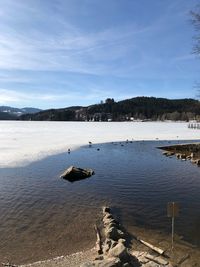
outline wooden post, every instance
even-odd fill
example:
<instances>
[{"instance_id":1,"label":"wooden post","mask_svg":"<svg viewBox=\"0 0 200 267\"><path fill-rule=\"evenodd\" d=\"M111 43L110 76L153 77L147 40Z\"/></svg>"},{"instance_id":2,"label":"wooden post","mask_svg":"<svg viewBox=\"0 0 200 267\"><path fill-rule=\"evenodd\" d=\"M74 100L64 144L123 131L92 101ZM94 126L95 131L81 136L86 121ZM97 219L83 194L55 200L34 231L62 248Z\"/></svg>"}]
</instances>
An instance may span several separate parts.
<instances>
[{"instance_id":1,"label":"wooden post","mask_svg":"<svg viewBox=\"0 0 200 267\"><path fill-rule=\"evenodd\" d=\"M171 238L171 249L173 252L174 246L174 232L175 216L176 218L179 214L179 207L177 203L175 202L169 202L167 206L167 216L170 217L171 217L172 224L171 235L172 235Z\"/></svg>"},{"instance_id":2,"label":"wooden post","mask_svg":"<svg viewBox=\"0 0 200 267\"><path fill-rule=\"evenodd\" d=\"M172 251L174 247L174 217L172 217L172 235L171 246Z\"/></svg>"}]
</instances>

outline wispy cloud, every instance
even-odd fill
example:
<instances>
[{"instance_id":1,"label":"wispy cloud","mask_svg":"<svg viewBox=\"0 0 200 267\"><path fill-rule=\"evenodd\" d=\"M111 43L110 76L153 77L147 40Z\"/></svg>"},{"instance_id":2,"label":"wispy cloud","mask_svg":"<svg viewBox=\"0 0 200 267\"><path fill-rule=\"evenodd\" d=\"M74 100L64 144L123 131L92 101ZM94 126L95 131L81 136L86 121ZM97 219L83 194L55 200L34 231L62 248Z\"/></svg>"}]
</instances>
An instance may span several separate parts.
<instances>
[{"instance_id":1,"label":"wispy cloud","mask_svg":"<svg viewBox=\"0 0 200 267\"><path fill-rule=\"evenodd\" d=\"M67 103L70 101L76 103L76 101L80 101L83 97L82 93L77 91L73 92L65 93L30 93L4 89L0 89L0 105L7 105L14 104L18 106L22 106L27 104L31 105L34 101L38 103L38 107L41 106L41 102L44 105L57 102L62 101L62 103L66 102ZM108 88L93 87L87 94L84 98L85 101L92 101L92 103L96 103L96 99L103 100L109 97L113 97L114 93L112 90L106 89ZM125 95L123 91L119 92L115 100L121 100L125 98L129 98L133 97L133 94L129 94L125 93Z\"/></svg>"},{"instance_id":2,"label":"wispy cloud","mask_svg":"<svg viewBox=\"0 0 200 267\"><path fill-rule=\"evenodd\" d=\"M192 4L185 0L178 0L173 3L169 0L165 1L156 1L150 4L144 0L140 2L134 1L123 2L114 0L106 1L102 0L98 3L91 1L83 1L63 0L48 1L30 0L2 0L0 12L0 89L0 103L28 103L40 101L40 105L49 101L49 105L60 102L62 104L75 102L91 102L108 97L119 99L134 96L136 91L140 92L135 80L139 79L148 88L150 80L165 81L179 79L185 79L187 73L188 80L197 76L197 67L194 63L195 59L190 56L190 43L186 42L190 37L186 24L182 25L186 18L186 11ZM120 86L116 80L124 79ZM145 8L150 12L143 14ZM101 10L97 10L99 6Z\"/></svg>"},{"instance_id":3,"label":"wispy cloud","mask_svg":"<svg viewBox=\"0 0 200 267\"><path fill-rule=\"evenodd\" d=\"M46 70L57 71L62 70L72 72L101 75L108 73L115 73L115 70L121 69L119 64L116 64L117 61L129 57L129 55L134 53L140 55L142 49L138 49L138 40L145 34L152 33L159 25L154 23L151 25L143 26L139 26L134 23L135 22L115 27L111 27L100 30L89 32L71 24L65 17L57 16L54 13L53 20L50 14L46 14L43 6L40 8L31 1L33 6L24 1L20 1L16 5L16 1L9 0L7 5L4 1L5 13L1 15L0 20L1 24L0 29L0 69L7 69L30 70ZM36 28L32 21L29 21L28 13L32 19L36 17ZM13 25L12 17L17 18L18 24ZM135 65L139 64L136 60Z\"/></svg>"},{"instance_id":4,"label":"wispy cloud","mask_svg":"<svg viewBox=\"0 0 200 267\"><path fill-rule=\"evenodd\" d=\"M63 93L38 93L22 92L13 90L1 89L0 90L0 104L6 104L10 102L14 102L19 103L35 101L36 100L45 101L50 102L48 101L67 100L71 100L80 99L82 98L82 94L77 92ZM90 91L86 98L91 99L104 95L103 91L94 89Z\"/></svg>"},{"instance_id":5,"label":"wispy cloud","mask_svg":"<svg viewBox=\"0 0 200 267\"><path fill-rule=\"evenodd\" d=\"M27 93L11 90L4 89L0 89L0 104L3 105L9 103L18 103L29 102L37 100L46 101L55 100L59 98L61 98L64 96L61 96L49 94L35 93L37 94L31 93Z\"/></svg>"},{"instance_id":6,"label":"wispy cloud","mask_svg":"<svg viewBox=\"0 0 200 267\"><path fill-rule=\"evenodd\" d=\"M105 74L110 68L109 66L115 61L127 56L127 53L134 49L134 44L129 40L134 37L140 34L147 29L136 31L128 32L121 28L118 32L112 28L103 32L92 34L80 34L80 36L54 36L54 37L38 32L36 37L24 35L20 33L4 33L0 35L0 69L7 69L32 70L52 70L56 71L60 70L84 73L99 74ZM113 70L115 66L111 66Z\"/></svg>"}]
</instances>

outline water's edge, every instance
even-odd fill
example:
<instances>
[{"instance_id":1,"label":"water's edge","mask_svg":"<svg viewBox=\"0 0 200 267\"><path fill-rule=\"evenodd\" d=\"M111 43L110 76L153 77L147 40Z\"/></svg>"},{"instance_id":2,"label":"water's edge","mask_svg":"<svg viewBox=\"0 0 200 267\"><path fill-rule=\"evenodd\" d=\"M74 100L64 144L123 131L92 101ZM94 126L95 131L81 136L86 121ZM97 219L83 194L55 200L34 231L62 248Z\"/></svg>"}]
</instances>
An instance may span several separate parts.
<instances>
[{"instance_id":1,"label":"water's edge","mask_svg":"<svg viewBox=\"0 0 200 267\"><path fill-rule=\"evenodd\" d=\"M1 224L5 230L3 237L13 241L11 252L24 240L26 244L26 250L20 246L16 258L22 253L26 256L22 262L32 262L36 259L49 258L59 255L67 255L66 250L55 246L68 246L67 250L73 252L80 251L85 248L92 248L95 242L95 235L92 225L98 221L100 216L99 212L101 206L107 204L113 208L115 213L129 231L133 227L144 226L144 231L161 231L166 234L170 234L170 225L166 228L169 219L163 217L165 210L165 203L174 195L179 201L183 199L182 191L191 188L191 201L197 202L195 198L198 187L194 190L193 182L197 182L196 175L199 175L199 169L187 163L165 158L157 148L158 143L167 144L172 141L136 141L132 143L121 142L117 143L96 144L91 147L83 146L70 154L66 153L50 156L44 160L32 163L28 166L9 169L2 169L5 175L4 180L1 184L5 190L6 203L14 205L12 213L5 212L5 207L1 206L6 224ZM81 167L93 167L96 171L96 175L86 180L71 184L58 178L60 173L69 165L77 165ZM48 252L45 256L35 255L30 261L31 252L39 245L43 245ZM184 184L180 185L179 174L185 171L184 177L192 176L191 183L184 178ZM11 246L9 242L4 242L0 247L2 251L3 245L7 249ZM164 175L159 186L155 186L161 174ZM188 207L183 207L183 221ZM178 219L177 228L183 232L182 227ZM113 167L108 179L108 173L111 163ZM119 176L119 172L123 173L123 179ZM81 239L77 243L77 233ZM73 244L73 248L69 246L69 240ZM11 228L9 234L5 227ZM176 179L172 177L178 171ZM41 240L38 244L36 236ZM1 194L0 198L3 200L4 195ZM90 219L91 211L94 216ZM159 207L164 205L164 210ZM17 240L12 240L14 235ZM158 221L161 215L162 220ZM152 179L147 179L148 175ZM163 192L168 193L163 196ZM29 236L32 240L30 244Z\"/></svg>"}]
</instances>

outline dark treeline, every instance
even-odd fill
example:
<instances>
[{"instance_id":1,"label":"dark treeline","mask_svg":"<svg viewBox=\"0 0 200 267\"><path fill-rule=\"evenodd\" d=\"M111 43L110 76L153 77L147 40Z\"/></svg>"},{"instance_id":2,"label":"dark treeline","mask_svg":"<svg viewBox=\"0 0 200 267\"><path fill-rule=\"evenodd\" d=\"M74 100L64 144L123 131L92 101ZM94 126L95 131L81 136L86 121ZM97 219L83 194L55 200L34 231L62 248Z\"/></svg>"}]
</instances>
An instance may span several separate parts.
<instances>
[{"instance_id":1,"label":"dark treeline","mask_svg":"<svg viewBox=\"0 0 200 267\"><path fill-rule=\"evenodd\" d=\"M71 121L75 120L76 115L76 111L82 108L83 107L77 106L73 107L58 109L52 109L44 110L34 114L27 114L21 115L19 119L22 120L30 120L43 121L47 120L48 121Z\"/></svg>"},{"instance_id":2,"label":"dark treeline","mask_svg":"<svg viewBox=\"0 0 200 267\"><path fill-rule=\"evenodd\" d=\"M93 105L86 107L80 107L80 106L61 109L52 109L39 112L40 113L22 115L19 119L26 120L43 120L66 121L109 121L142 120L170 120L177 121L179 120L184 121L195 120L200 120L200 103L198 100L190 99L183 99L171 100L163 98L147 97L137 97L130 99L116 102L112 99L108 98L105 102L101 101L101 103Z\"/></svg>"},{"instance_id":3,"label":"dark treeline","mask_svg":"<svg viewBox=\"0 0 200 267\"><path fill-rule=\"evenodd\" d=\"M17 118L17 116L4 112L1 112L0 110L0 120L16 120Z\"/></svg>"},{"instance_id":4,"label":"dark treeline","mask_svg":"<svg viewBox=\"0 0 200 267\"><path fill-rule=\"evenodd\" d=\"M36 113L40 111L41 111L41 109L35 108L30 107L18 108L7 106L0 106L0 120L18 120L20 115L24 114L28 114Z\"/></svg>"}]
</instances>

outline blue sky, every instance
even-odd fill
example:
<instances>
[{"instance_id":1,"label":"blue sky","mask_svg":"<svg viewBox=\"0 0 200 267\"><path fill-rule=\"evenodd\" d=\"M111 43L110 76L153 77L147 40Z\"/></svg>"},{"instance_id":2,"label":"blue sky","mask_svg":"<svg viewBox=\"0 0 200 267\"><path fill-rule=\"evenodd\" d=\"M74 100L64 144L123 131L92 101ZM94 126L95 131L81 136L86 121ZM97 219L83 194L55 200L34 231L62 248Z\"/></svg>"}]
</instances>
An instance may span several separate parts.
<instances>
[{"instance_id":1,"label":"blue sky","mask_svg":"<svg viewBox=\"0 0 200 267\"><path fill-rule=\"evenodd\" d=\"M9 105L18 107L31 106L42 108L55 108L76 105L87 105L99 102L109 97L119 100L143 95L150 96L173 98L196 98L195 82L199 81L200 61L192 53L195 32L190 22L189 10L196 8L197 0L94 0L1 0L0 17L0 105Z\"/></svg>"}]
</instances>

